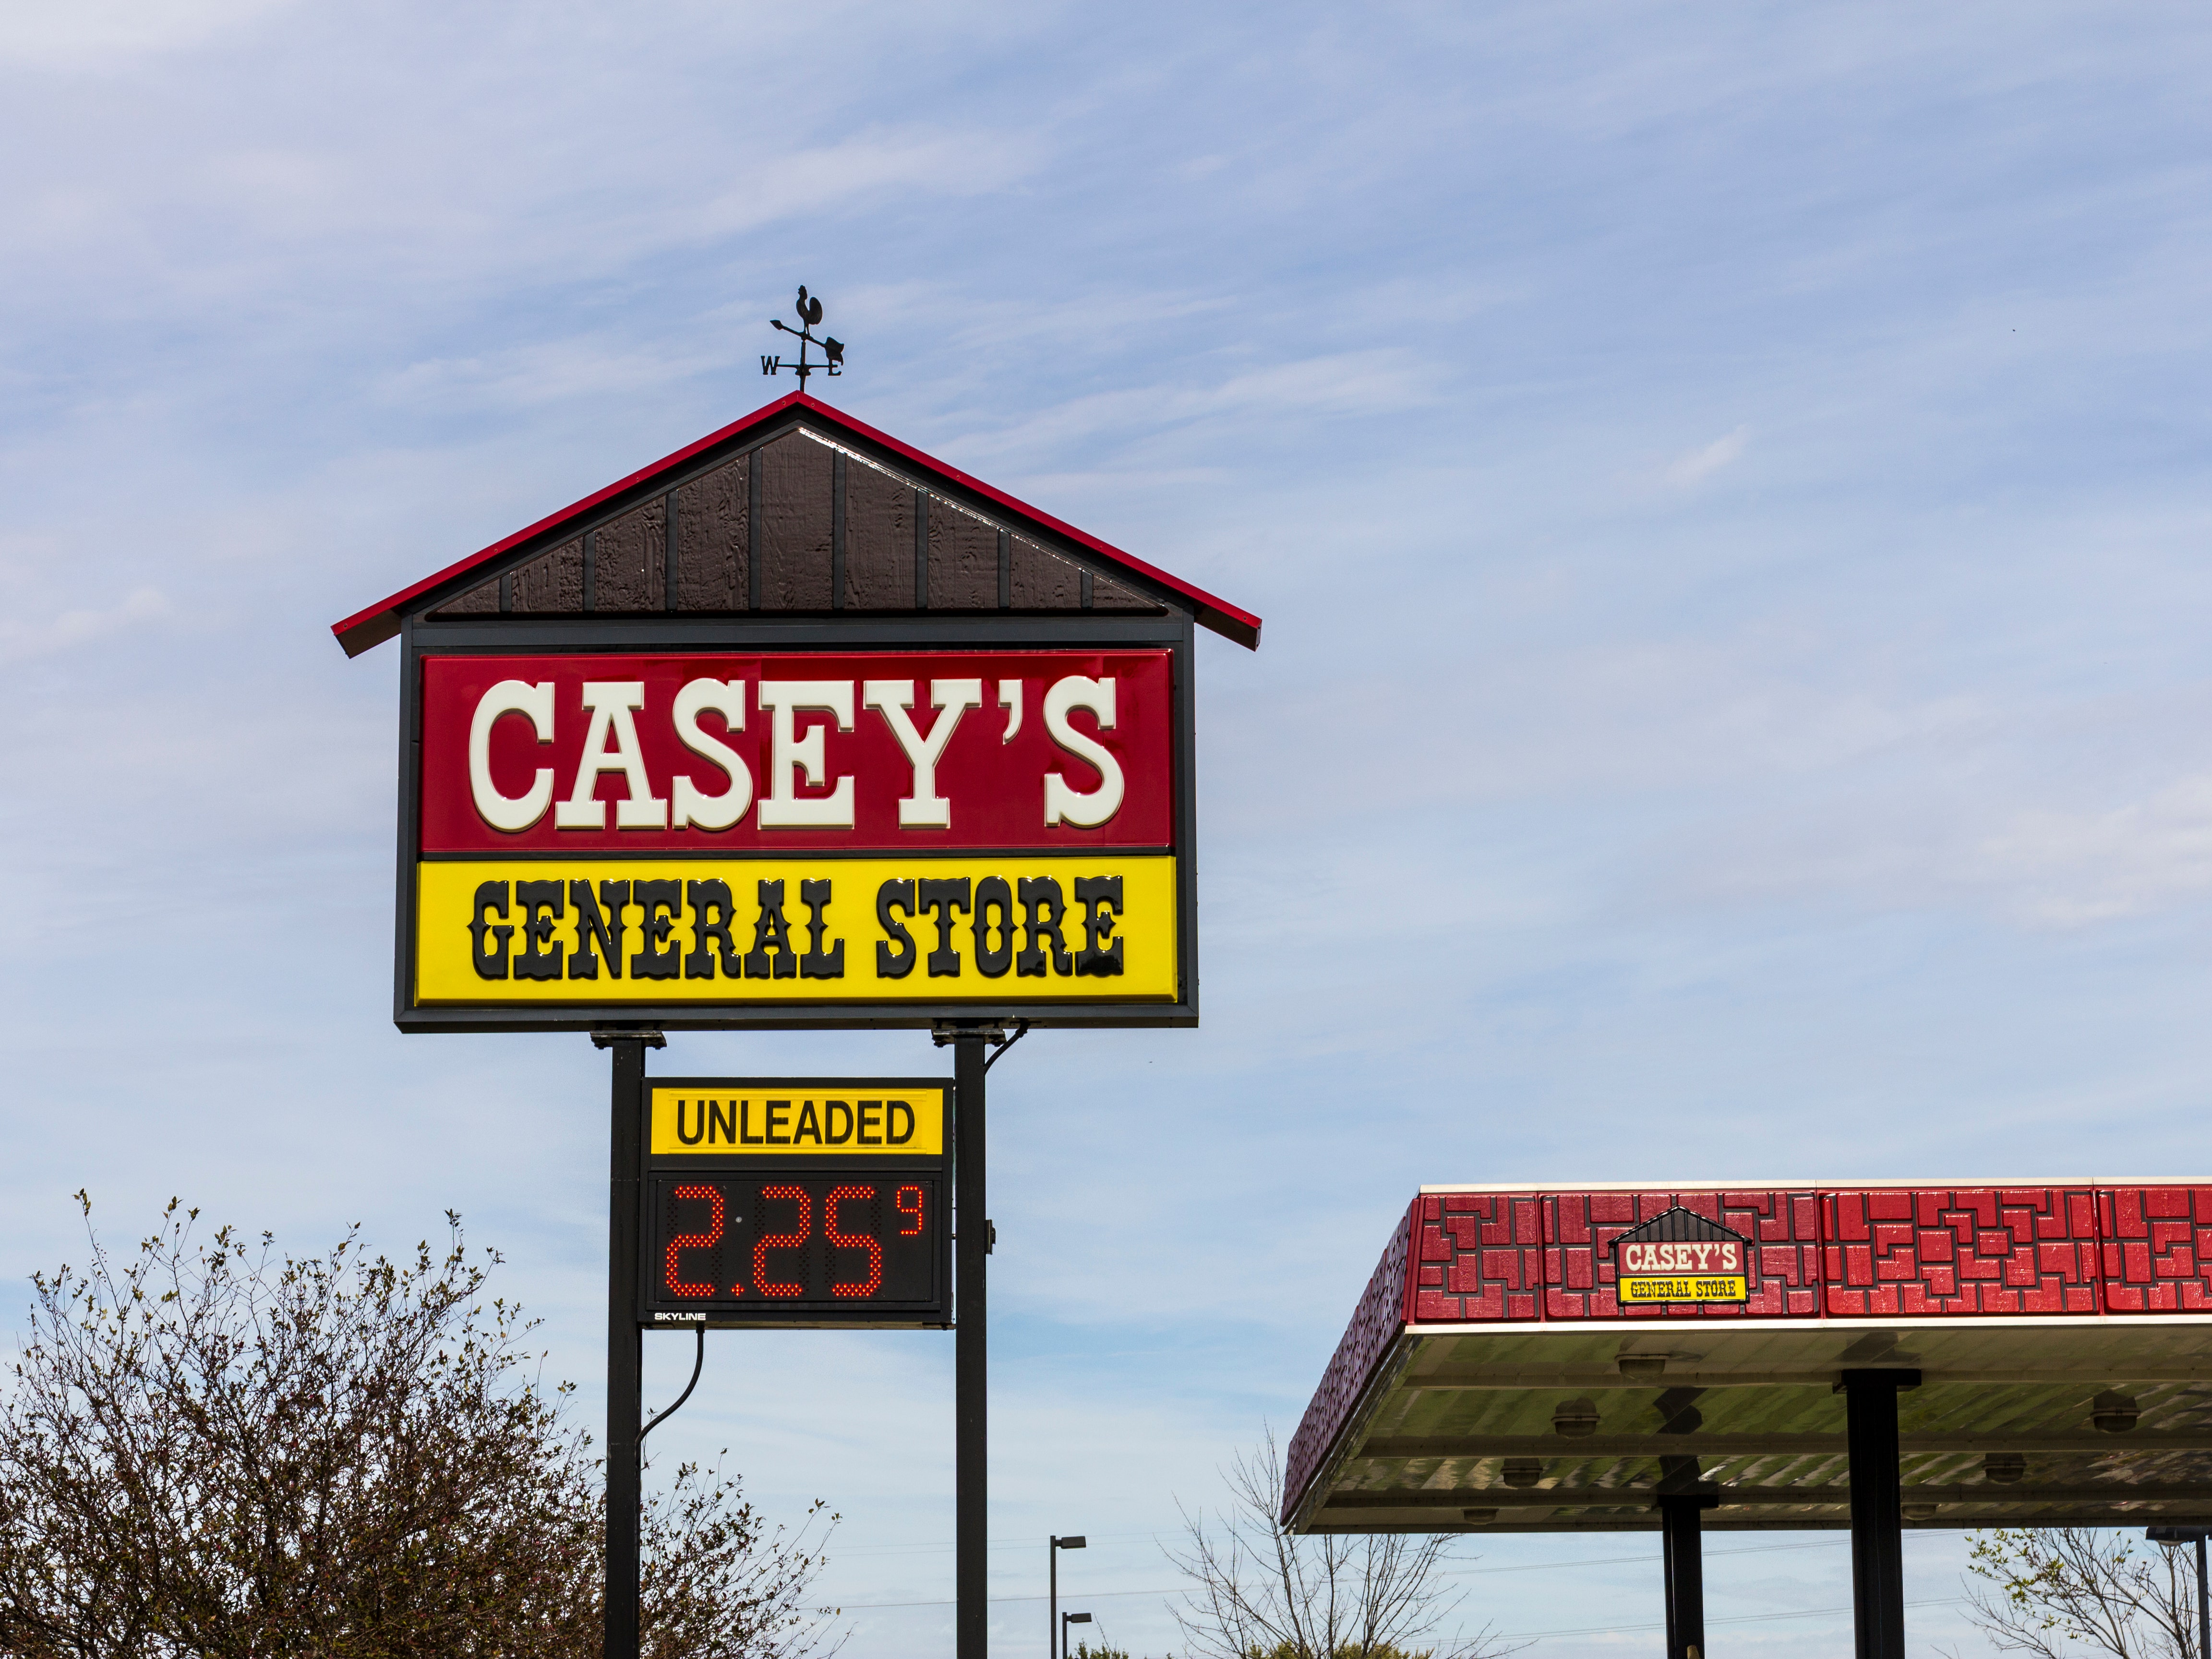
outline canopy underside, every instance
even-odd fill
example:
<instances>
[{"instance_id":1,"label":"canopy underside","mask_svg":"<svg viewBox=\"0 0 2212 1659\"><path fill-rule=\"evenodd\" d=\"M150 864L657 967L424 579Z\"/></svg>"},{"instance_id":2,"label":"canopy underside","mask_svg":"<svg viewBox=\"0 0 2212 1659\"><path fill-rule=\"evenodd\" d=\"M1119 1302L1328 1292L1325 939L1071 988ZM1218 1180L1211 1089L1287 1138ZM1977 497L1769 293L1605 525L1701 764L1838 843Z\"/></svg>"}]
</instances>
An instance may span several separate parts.
<instances>
[{"instance_id":1,"label":"canopy underside","mask_svg":"<svg viewBox=\"0 0 2212 1659\"><path fill-rule=\"evenodd\" d=\"M1839 1375L1847 1369L1918 1370L1923 1382L1897 1396L1906 1526L2139 1525L2164 1519L2212 1520L2212 1321L2106 1317L1889 1324L1850 1321L1765 1325L1614 1323L1602 1328L1410 1326L1401 1334L1291 1520L1299 1532L1595 1531L1656 1528L1662 1490L1708 1495L1707 1528L1734 1530L1844 1528L1849 1524L1850 1475Z\"/></svg>"}]
</instances>

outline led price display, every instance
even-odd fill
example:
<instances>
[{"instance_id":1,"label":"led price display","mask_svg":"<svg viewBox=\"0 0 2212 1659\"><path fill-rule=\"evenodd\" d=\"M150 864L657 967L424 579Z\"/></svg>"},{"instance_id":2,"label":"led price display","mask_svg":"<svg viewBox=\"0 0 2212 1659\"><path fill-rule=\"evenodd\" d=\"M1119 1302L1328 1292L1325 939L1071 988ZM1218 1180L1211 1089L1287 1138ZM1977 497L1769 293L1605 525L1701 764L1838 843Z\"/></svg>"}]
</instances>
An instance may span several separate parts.
<instances>
[{"instance_id":1,"label":"led price display","mask_svg":"<svg viewBox=\"0 0 2212 1659\"><path fill-rule=\"evenodd\" d=\"M642 1322L656 1326L946 1326L950 1324L950 1090L944 1079L654 1079L650 1085L641 1259Z\"/></svg>"},{"instance_id":2,"label":"led price display","mask_svg":"<svg viewBox=\"0 0 2212 1659\"><path fill-rule=\"evenodd\" d=\"M653 1177L648 1196L655 1246L647 1266L656 1279L652 1310L705 1313L712 1322L788 1322L793 1315L866 1321L895 1318L918 1322L939 1305L941 1185L936 1177L904 1172L787 1172L781 1170L756 1174L703 1173Z\"/></svg>"}]
</instances>

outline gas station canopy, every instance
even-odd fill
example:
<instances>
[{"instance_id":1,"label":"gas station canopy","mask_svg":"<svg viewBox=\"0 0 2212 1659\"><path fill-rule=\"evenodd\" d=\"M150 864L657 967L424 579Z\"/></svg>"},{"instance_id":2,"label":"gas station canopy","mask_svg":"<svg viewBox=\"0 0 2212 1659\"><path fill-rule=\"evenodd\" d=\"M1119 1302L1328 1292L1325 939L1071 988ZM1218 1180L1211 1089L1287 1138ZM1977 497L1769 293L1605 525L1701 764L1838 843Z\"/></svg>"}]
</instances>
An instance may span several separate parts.
<instances>
[{"instance_id":1,"label":"gas station canopy","mask_svg":"<svg viewBox=\"0 0 2212 1659\"><path fill-rule=\"evenodd\" d=\"M1694 1504L1708 1529L1842 1528L1852 1525L1850 1389L1871 1383L1895 1401L1896 1513L1907 1527L2128 1525L2212 1514L2212 1186L2119 1180L2028 1183L1757 1184L1749 1187L1423 1188L1396 1230L1289 1449L1285 1519L1297 1532L1658 1530L1668 1499Z\"/></svg>"}]
</instances>

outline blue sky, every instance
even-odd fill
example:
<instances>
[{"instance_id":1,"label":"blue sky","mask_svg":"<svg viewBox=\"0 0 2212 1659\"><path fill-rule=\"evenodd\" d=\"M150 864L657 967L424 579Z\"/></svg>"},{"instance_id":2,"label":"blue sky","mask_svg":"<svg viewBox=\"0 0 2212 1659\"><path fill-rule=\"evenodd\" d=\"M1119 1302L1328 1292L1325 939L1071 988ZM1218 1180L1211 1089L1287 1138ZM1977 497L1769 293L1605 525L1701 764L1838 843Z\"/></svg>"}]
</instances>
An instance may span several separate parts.
<instances>
[{"instance_id":1,"label":"blue sky","mask_svg":"<svg viewBox=\"0 0 2212 1659\"><path fill-rule=\"evenodd\" d=\"M353 1222L398 1249L463 1211L598 1412L605 1065L579 1037L399 1038L387 1023L395 653L347 663L325 630L335 619L768 400L766 323L807 282L851 348L842 407L1266 617L1260 653L1203 641L1200 685L1205 1027L1197 1032L1037 1035L994 1073L995 1595L1040 1595L1048 1532L1089 1533L1064 1582L1141 1654L1172 1644L1154 1538L1267 1423L1294 1425L1396 1215L1421 1182L2205 1172L2194 1143L2212 1064L2212 564L2209 18L2189 7L1608 5L905 8L76 0L0 15L0 512L9 1054L0 1276L74 1255L79 1185L123 1238L171 1194L308 1249ZM950 1339L725 1335L661 1455L729 1454L774 1513L825 1496L846 1516L829 1590L854 1609L854 1659L951 1653ZM1657 1540L1536 1538L1468 1547L1468 1608L1562 1659L1650 1650ZM1717 1540L1709 1592L1734 1654L1839 1642L1849 1587L1841 1536ZM680 1036L658 1065L691 1073L926 1067L924 1037ZM1958 1644L1956 1538L1909 1545L1915 1642ZM999 1605L1000 1650L1034 1651L1041 1603ZM683 1343L652 1345L648 1399L681 1385ZM1654 1162L1655 1127L1690 1118L1704 1142Z\"/></svg>"}]
</instances>

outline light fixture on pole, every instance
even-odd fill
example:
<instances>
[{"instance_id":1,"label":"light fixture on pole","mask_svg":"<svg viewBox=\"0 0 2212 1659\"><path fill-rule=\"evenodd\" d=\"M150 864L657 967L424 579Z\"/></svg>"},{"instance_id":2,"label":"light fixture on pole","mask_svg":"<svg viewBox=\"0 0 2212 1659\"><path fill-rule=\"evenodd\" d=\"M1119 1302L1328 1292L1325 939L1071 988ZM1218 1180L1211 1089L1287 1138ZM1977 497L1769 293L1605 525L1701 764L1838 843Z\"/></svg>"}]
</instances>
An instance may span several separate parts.
<instances>
[{"instance_id":1,"label":"light fixture on pole","mask_svg":"<svg viewBox=\"0 0 2212 1659\"><path fill-rule=\"evenodd\" d=\"M2197 1650L2200 1655L2212 1655L2212 1588L2208 1588L2207 1568L2207 1538L2212 1535L2212 1528L2204 1526L2165 1525L2147 1528L2146 1539L2171 1548L2185 1542L2194 1542L2197 1590L2199 1636Z\"/></svg>"},{"instance_id":2,"label":"light fixture on pole","mask_svg":"<svg viewBox=\"0 0 2212 1659\"><path fill-rule=\"evenodd\" d=\"M1058 1615L1056 1574L1058 1553L1064 1549L1082 1549L1087 1547L1085 1535L1055 1536L1049 1537L1048 1560L1048 1595L1050 1623L1048 1628L1048 1659L1062 1659L1065 1650L1065 1627L1060 1623Z\"/></svg>"},{"instance_id":3,"label":"light fixture on pole","mask_svg":"<svg viewBox=\"0 0 2212 1659\"><path fill-rule=\"evenodd\" d=\"M1071 1624L1080 1623L1087 1624L1092 1622L1092 1616L1089 1612L1064 1613L1060 1617L1060 1659L1066 1659L1066 1626Z\"/></svg>"}]
</instances>

